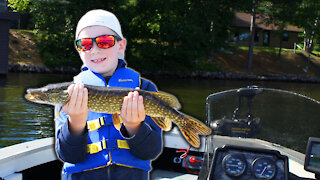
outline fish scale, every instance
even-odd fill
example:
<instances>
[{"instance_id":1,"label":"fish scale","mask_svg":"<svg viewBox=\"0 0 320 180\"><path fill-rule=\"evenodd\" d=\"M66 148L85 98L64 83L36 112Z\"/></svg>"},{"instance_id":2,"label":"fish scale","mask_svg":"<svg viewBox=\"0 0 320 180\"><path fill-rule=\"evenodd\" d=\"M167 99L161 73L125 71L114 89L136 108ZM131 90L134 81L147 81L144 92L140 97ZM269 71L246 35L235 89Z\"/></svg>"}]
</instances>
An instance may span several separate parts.
<instances>
[{"instance_id":1,"label":"fish scale","mask_svg":"<svg viewBox=\"0 0 320 180\"><path fill-rule=\"evenodd\" d=\"M84 86L88 89L88 107L90 111L113 114L114 126L119 129L121 121L119 114L121 111L124 97L128 95L129 92L138 91L139 95L143 96L144 107L146 114L151 117L158 126L167 131L171 129L171 122L174 122L179 128L185 138L193 147L200 147L200 140L197 134L208 135L211 133L211 129L198 120L179 111L178 110L181 106L176 97L170 94L163 92L153 92L128 88L102 87L87 85ZM45 104L58 105L62 106L68 103L69 99L67 88L73 83L60 83L56 84L51 84L41 88L33 89L28 89L25 98L33 102Z\"/></svg>"}]
</instances>

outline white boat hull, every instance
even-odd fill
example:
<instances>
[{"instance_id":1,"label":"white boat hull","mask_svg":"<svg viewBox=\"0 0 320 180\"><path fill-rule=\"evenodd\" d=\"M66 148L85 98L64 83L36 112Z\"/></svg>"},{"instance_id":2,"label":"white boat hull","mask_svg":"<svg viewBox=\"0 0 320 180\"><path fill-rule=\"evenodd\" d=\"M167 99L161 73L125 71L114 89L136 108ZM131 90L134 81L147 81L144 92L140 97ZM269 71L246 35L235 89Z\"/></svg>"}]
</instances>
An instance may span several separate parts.
<instances>
[{"instance_id":1,"label":"white boat hull","mask_svg":"<svg viewBox=\"0 0 320 180\"><path fill-rule=\"evenodd\" d=\"M7 180L21 180L23 176L21 172L27 169L49 162L58 160L54 149L54 138L46 138L24 143L19 144L0 149L0 177ZM311 173L304 170L304 154L298 152L272 143L257 139L253 139L247 138L248 139L214 135L216 136L212 136L213 148L221 147L226 144L233 145L237 145L247 147L252 147L276 150L282 154L288 156L289 160L289 171L297 176L305 178L315 178L314 173ZM166 148L181 149L188 149L189 145L180 134L177 129L174 129L170 132L164 133L164 145ZM154 180L177 179L197 179L197 175L168 171L154 168L149 178ZM191 148L191 151L203 153L205 149L204 145L206 140L202 136L201 141L202 146L198 149ZM177 157L181 154L180 152Z\"/></svg>"}]
</instances>

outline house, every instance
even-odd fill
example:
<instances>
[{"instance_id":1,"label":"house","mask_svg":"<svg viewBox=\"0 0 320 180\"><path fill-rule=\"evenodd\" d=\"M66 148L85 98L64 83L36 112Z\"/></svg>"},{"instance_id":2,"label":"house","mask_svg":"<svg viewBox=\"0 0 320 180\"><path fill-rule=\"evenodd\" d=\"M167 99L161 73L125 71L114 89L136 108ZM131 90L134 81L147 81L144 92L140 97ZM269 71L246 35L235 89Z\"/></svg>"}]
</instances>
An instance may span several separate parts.
<instances>
[{"instance_id":1,"label":"house","mask_svg":"<svg viewBox=\"0 0 320 180\"><path fill-rule=\"evenodd\" d=\"M294 43L298 41L298 34L304 32L296 26L289 25L286 27L284 32L281 37L278 32L278 28L273 24L268 25L264 23L262 19L257 16L256 21L256 25L254 41L256 46L261 46L280 47L280 36L282 39L282 48L294 48ZM247 13L236 12L235 17L232 28L233 30L230 40L233 43L237 45L249 45L250 34L251 14Z\"/></svg>"}]
</instances>

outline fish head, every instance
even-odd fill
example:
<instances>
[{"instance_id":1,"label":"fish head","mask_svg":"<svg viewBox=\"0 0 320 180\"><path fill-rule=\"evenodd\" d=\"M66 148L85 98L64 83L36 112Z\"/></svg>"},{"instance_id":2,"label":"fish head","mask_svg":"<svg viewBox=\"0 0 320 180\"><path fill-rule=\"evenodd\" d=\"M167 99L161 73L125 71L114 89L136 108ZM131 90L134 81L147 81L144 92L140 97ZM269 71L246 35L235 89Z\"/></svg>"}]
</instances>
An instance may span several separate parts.
<instances>
[{"instance_id":1,"label":"fish head","mask_svg":"<svg viewBox=\"0 0 320 180\"><path fill-rule=\"evenodd\" d=\"M44 87L40 88L32 89L27 89L27 93L25 96L26 99L32 102L43 104L56 105L63 105L67 103L69 99L69 95L67 90L68 86L66 83L66 85L58 84L51 84L53 85L48 85Z\"/></svg>"}]
</instances>

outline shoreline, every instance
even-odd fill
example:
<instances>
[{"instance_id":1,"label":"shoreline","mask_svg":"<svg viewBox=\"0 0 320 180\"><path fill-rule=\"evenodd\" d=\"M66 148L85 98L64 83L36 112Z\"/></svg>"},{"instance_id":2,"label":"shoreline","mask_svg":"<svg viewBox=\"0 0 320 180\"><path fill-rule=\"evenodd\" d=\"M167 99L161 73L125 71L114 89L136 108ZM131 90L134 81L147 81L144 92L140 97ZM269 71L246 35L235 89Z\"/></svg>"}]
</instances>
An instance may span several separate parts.
<instances>
[{"instance_id":1,"label":"shoreline","mask_svg":"<svg viewBox=\"0 0 320 180\"><path fill-rule=\"evenodd\" d=\"M311 78L290 74L283 75L277 74L266 74L262 75L248 74L243 74L228 72L207 72L203 71L181 72L157 71L159 72L140 72L141 75L145 77L154 77L152 76L160 77L158 76L164 77L168 77L168 78L172 77L184 79L188 78L195 79L202 79L225 80L247 80L268 81L278 81L287 82L310 83L320 83L320 78ZM60 73L75 74L80 72L80 70L76 68L72 67L61 67L49 68L44 66L34 65L30 65L8 64L8 72L23 73Z\"/></svg>"}]
</instances>

